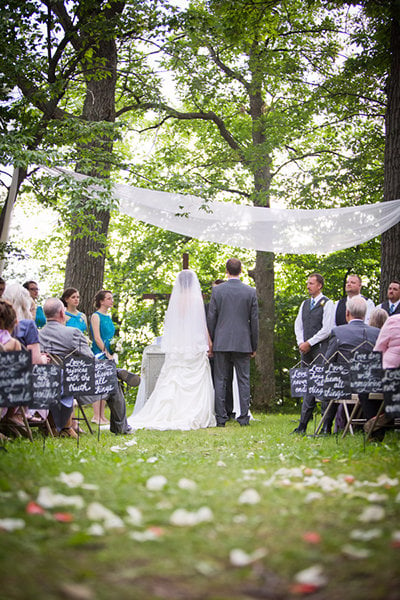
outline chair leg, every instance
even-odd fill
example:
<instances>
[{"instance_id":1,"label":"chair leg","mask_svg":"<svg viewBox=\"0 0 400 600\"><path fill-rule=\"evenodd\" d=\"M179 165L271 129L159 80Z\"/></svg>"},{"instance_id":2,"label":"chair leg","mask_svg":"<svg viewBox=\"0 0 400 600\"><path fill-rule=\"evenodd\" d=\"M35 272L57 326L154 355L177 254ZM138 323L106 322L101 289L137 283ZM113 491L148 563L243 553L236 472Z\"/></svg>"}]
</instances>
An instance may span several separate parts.
<instances>
[{"instance_id":1,"label":"chair leg","mask_svg":"<svg viewBox=\"0 0 400 600\"><path fill-rule=\"evenodd\" d=\"M358 398L354 406L352 411L348 419L344 430L342 435L342 439L346 436L350 428L350 430L352 435L354 435L351 425L353 419L360 406L360 401Z\"/></svg>"},{"instance_id":2,"label":"chair leg","mask_svg":"<svg viewBox=\"0 0 400 600\"><path fill-rule=\"evenodd\" d=\"M91 435L95 434L94 433L94 432L89 421L83 408L83 405L77 399L78 409L80 411L82 415L82 417L86 424ZM78 423L79 425L79 420Z\"/></svg>"}]
</instances>

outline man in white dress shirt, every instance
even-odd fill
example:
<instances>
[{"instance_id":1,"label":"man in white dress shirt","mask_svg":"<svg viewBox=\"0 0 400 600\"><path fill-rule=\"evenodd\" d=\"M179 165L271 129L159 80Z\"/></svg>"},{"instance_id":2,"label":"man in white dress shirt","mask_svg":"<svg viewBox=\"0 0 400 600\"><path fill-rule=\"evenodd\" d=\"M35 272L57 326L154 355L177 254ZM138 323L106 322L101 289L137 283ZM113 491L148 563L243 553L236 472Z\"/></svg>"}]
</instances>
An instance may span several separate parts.
<instances>
[{"instance_id":1,"label":"man in white dress shirt","mask_svg":"<svg viewBox=\"0 0 400 600\"><path fill-rule=\"evenodd\" d=\"M302 366L319 363L323 360L322 356L326 350L327 346L327 342L334 322L334 303L321 293L324 285L324 278L318 273L313 273L308 277L307 284L307 290L310 297L301 304L295 323L295 331L297 343L301 354L301 358ZM311 419L316 404L314 396L307 393L303 398L300 423L293 433L305 434L309 420Z\"/></svg>"},{"instance_id":2,"label":"man in white dress shirt","mask_svg":"<svg viewBox=\"0 0 400 600\"><path fill-rule=\"evenodd\" d=\"M387 295L387 300L378 305L379 308L383 308L390 316L394 314L400 314L400 281L394 280L389 284Z\"/></svg>"},{"instance_id":3,"label":"man in white dress shirt","mask_svg":"<svg viewBox=\"0 0 400 600\"><path fill-rule=\"evenodd\" d=\"M345 288L346 296L342 298L335 305L335 321L334 325L338 326L346 324L346 306L347 300L358 296L363 297L366 301L367 310L364 321L368 325L371 312L375 306L373 301L362 296L361 293L362 282L361 277L355 274L350 274L347 276Z\"/></svg>"}]
</instances>

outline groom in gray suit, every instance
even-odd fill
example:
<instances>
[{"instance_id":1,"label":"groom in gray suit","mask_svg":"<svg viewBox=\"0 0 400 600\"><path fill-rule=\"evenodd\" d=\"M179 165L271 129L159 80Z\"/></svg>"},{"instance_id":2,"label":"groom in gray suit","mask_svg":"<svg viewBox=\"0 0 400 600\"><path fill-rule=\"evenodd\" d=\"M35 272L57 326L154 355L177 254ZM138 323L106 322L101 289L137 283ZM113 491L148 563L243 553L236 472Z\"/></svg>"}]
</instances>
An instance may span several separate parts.
<instances>
[{"instance_id":1,"label":"groom in gray suit","mask_svg":"<svg viewBox=\"0 0 400 600\"><path fill-rule=\"evenodd\" d=\"M207 316L207 324L212 343L212 350L214 358L215 407L217 426L224 427L228 417L226 409L226 388L232 362L235 368L238 382L240 405L240 414L237 420L242 426L249 425L250 385L250 358L255 356L258 342L258 307L255 289L242 283L240 279L241 261L231 257L226 264L227 281L213 288Z\"/></svg>"},{"instance_id":2,"label":"groom in gray suit","mask_svg":"<svg viewBox=\"0 0 400 600\"><path fill-rule=\"evenodd\" d=\"M62 302L56 298L49 298L44 305L44 311L47 321L46 325L39 331L39 338L42 352L46 352L62 358L67 355L73 354L82 355L93 358L94 356L83 333L78 328L65 326L65 308ZM133 429L127 424L125 397L118 385L116 391L108 394L106 399L110 409L110 432L117 434L124 434L131 433ZM60 404L51 408L52 414L57 430L61 431L66 425L72 414L73 407L71 398L63 397ZM83 403L90 402L101 399L97 396L82 397Z\"/></svg>"}]
</instances>

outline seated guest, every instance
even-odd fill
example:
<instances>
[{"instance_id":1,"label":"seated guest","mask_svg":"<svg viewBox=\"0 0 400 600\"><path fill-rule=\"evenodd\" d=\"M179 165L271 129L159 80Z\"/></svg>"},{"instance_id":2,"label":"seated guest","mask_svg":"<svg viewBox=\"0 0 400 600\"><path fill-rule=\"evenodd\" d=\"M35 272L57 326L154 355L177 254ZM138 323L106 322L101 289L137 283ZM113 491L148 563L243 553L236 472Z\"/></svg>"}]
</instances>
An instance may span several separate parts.
<instances>
[{"instance_id":1,"label":"seated guest","mask_svg":"<svg viewBox=\"0 0 400 600\"><path fill-rule=\"evenodd\" d=\"M387 319L380 332L375 345L374 350L382 352L382 365L384 369L387 369L400 367L400 314L396 314ZM393 419L384 413L378 418L378 422L375 426L374 418L378 410L378 405L377 401L369 400L364 403L363 408L365 416L368 420L364 427L365 431L369 433L374 423L374 429L373 434L374 439L381 441L385 433L384 426L392 423ZM385 403L391 400L391 392L384 392Z\"/></svg>"},{"instance_id":2,"label":"seated guest","mask_svg":"<svg viewBox=\"0 0 400 600\"><path fill-rule=\"evenodd\" d=\"M85 314L79 311L77 307L78 307L80 299L79 291L75 288L68 288L62 293L61 300L66 308L66 326L71 327L75 327L79 329L84 333L86 333L88 329L87 318Z\"/></svg>"},{"instance_id":3,"label":"seated guest","mask_svg":"<svg viewBox=\"0 0 400 600\"><path fill-rule=\"evenodd\" d=\"M37 283L32 280L26 281L22 286L27 289L30 295L34 301L36 307L35 322L38 328L40 328L44 326L46 322L46 319L44 314L43 309L38 303L39 288Z\"/></svg>"},{"instance_id":4,"label":"seated guest","mask_svg":"<svg viewBox=\"0 0 400 600\"><path fill-rule=\"evenodd\" d=\"M18 322L14 330L13 335L26 349L31 351L32 364L46 364L48 361L47 356L41 354L37 327L33 319L32 310L33 301L28 291L24 287L19 284L9 284L4 294L4 298L12 304L17 316Z\"/></svg>"},{"instance_id":5,"label":"seated guest","mask_svg":"<svg viewBox=\"0 0 400 600\"><path fill-rule=\"evenodd\" d=\"M84 335L78 328L65 326L65 308L60 299L52 298L46 301L44 305L44 311L47 321L46 325L39 332L40 343L43 351L61 358L71 354L81 355L89 357L94 357L87 340ZM116 391L109 394L106 399L110 409L110 431L116 434L126 434L132 431L127 423L125 399L118 385ZM72 422L73 398L69 397L64 399L61 410L56 407L51 411L56 427L59 432L67 427L67 433L74 437L76 433L71 426ZM99 398L95 396L90 396L89 402Z\"/></svg>"},{"instance_id":6,"label":"seated guest","mask_svg":"<svg viewBox=\"0 0 400 600\"><path fill-rule=\"evenodd\" d=\"M387 293L387 299L378 306L383 309L387 312L389 316L396 314L400 314L400 281L394 280L390 282Z\"/></svg>"},{"instance_id":7,"label":"seated guest","mask_svg":"<svg viewBox=\"0 0 400 600\"><path fill-rule=\"evenodd\" d=\"M370 315L369 325L381 329L388 317L388 313L382 308L377 307L372 310L372 311Z\"/></svg>"},{"instance_id":8,"label":"seated guest","mask_svg":"<svg viewBox=\"0 0 400 600\"><path fill-rule=\"evenodd\" d=\"M370 299L368 299L361 295L362 281L360 276L355 274L349 274L347 277L345 287L346 296L340 299L335 305L335 325L337 326L346 324L346 303L348 299L359 296L365 299L367 304L367 308L364 320L368 325L369 323L370 314L374 307L374 302Z\"/></svg>"},{"instance_id":9,"label":"seated guest","mask_svg":"<svg viewBox=\"0 0 400 600\"><path fill-rule=\"evenodd\" d=\"M9 302L2 298L0 298L0 352L6 352L17 351L21 350L21 344L11 335L17 323L17 318L15 310ZM12 424L18 426L18 431L24 427L23 419L19 413L19 408L0 408L0 418L6 421L12 433L16 433L12 428L11 430Z\"/></svg>"},{"instance_id":10,"label":"seated guest","mask_svg":"<svg viewBox=\"0 0 400 600\"><path fill-rule=\"evenodd\" d=\"M375 343L379 333L379 328L368 326L364 321L367 308L367 303L365 299L358 295L347 300L346 307L346 316L347 324L333 327L325 356L327 360L334 363L347 365L351 358L353 351L366 342L370 342L371 346ZM338 405L334 404L330 409L325 419L323 433L330 434L333 421L335 417ZM363 395L360 394L360 400Z\"/></svg>"},{"instance_id":11,"label":"seated guest","mask_svg":"<svg viewBox=\"0 0 400 600\"><path fill-rule=\"evenodd\" d=\"M0 278L0 297L2 296L5 290L6 284L5 280L1 277Z\"/></svg>"}]
</instances>

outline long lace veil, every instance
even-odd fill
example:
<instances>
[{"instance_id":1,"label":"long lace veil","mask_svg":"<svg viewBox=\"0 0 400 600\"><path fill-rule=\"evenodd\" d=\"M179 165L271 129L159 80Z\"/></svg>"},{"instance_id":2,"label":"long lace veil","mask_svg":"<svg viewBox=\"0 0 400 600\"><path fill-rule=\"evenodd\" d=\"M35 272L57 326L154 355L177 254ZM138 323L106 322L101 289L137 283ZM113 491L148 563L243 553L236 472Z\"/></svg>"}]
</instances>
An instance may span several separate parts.
<instances>
[{"instance_id":1,"label":"long lace veil","mask_svg":"<svg viewBox=\"0 0 400 600\"><path fill-rule=\"evenodd\" d=\"M164 333L162 338L161 347L165 353L175 353L184 354L188 357L208 349L208 340L204 305L200 285L196 273L187 269L179 273L174 285L167 310L164 323Z\"/></svg>"}]
</instances>

